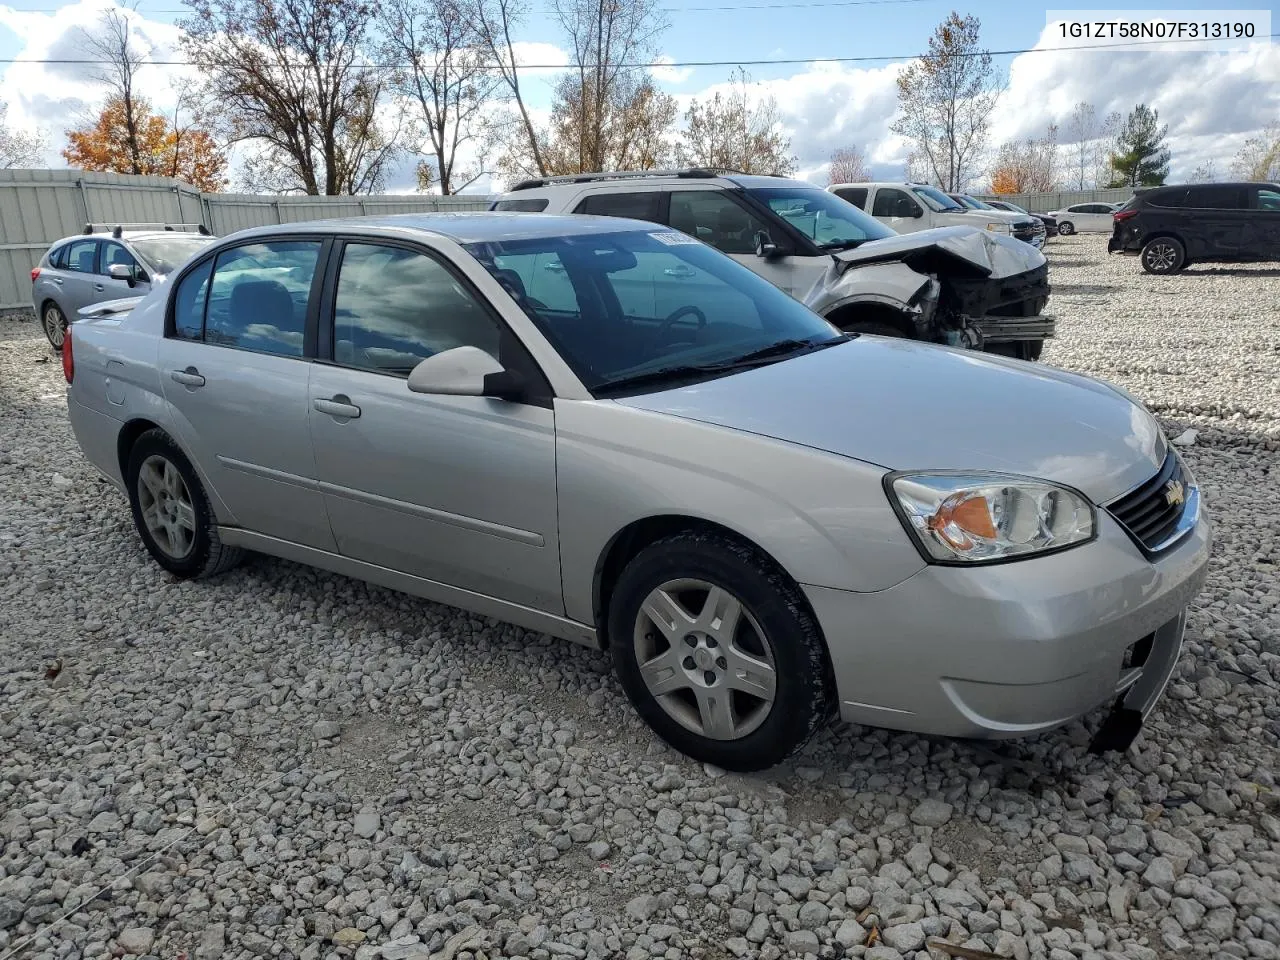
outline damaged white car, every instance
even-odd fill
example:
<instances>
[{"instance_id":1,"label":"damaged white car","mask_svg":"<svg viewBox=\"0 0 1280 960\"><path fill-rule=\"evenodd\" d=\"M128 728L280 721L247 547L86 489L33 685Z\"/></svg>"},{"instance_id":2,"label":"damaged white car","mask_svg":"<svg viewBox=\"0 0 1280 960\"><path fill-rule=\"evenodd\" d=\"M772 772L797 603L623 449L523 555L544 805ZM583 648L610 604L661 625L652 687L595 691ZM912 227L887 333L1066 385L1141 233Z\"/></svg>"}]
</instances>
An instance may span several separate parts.
<instances>
[{"instance_id":1,"label":"damaged white car","mask_svg":"<svg viewBox=\"0 0 1280 960\"><path fill-rule=\"evenodd\" d=\"M1044 340L1055 335L1055 320L1043 313L1050 296L1047 261L1037 249L1011 237L965 227L938 228L901 235L843 199L800 180L697 169L573 175L527 180L491 204L491 210L599 215L640 219L668 225L714 246L776 285L843 330L900 337L978 349L1033 361L1041 356ZM549 264L528 294L548 303L573 295L566 279Z\"/></svg>"}]
</instances>

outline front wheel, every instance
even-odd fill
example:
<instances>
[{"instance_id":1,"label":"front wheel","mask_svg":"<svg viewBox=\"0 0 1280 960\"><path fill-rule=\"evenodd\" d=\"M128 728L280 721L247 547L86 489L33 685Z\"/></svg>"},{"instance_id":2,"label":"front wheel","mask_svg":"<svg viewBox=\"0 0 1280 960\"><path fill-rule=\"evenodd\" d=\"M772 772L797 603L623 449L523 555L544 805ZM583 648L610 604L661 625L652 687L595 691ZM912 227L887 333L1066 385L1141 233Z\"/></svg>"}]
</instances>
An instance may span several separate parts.
<instances>
[{"instance_id":1,"label":"front wheel","mask_svg":"<svg viewBox=\"0 0 1280 960\"><path fill-rule=\"evenodd\" d=\"M1058 229L1058 233L1063 236L1072 236L1075 232L1074 226L1070 221L1059 222Z\"/></svg>"},{"instance_id":2,"label":"front wheel","mask_svg":"<svg viewBox=\"0 0 1280 960\"><path fill-rule=\"evenodd\" d=\"M57 305L53 303L46 303L41 313L41 326L54 351L62 352L67 326L67 321L65 316Z\"/></svg>"},{"instance_id":3,"label":"front wheel","mask_svg":"<svg viewBox=\"0 0 1280 960\"><path fill-rule=\"evenodd\" d=\"M1141 253L1141 262L1145 271L1152 274L1161 275L1176 273L1184 267L1186 262L1185 249L1179 241L1171 237L1158 237L1146 243Z\"/></svg>"},{"instance_id":4,"label":"front wheel","mask_svg":"<svg viewBox=\"0 0 1280 960\"><path fill-rule=\"evenodd\" d=\"M205 577L227 570L240 560L242 550L222 544L218 535L216 521L196 472L176 443L161 429L151 429L140 435L130 452L125 478L135 526L147 550L158 564L173 575L184 579Z\"/></svg>"},{"instance_id":5,"label":"front wheel","mask_svg":"<svg viewBox=\"0 0 1280 960\"><path fill-rule=\"evenodd\" d=\"M745 544L715 533L689 532L661 540L640 552L623 571L612 596L608 627L614 665L625 692L641 716L664 741L692 758L734 771L761 770L777 764L805 743L831 716L833 685L826 649L818 627L797 587L774 565Z\"/></svg>"}]
</instances>

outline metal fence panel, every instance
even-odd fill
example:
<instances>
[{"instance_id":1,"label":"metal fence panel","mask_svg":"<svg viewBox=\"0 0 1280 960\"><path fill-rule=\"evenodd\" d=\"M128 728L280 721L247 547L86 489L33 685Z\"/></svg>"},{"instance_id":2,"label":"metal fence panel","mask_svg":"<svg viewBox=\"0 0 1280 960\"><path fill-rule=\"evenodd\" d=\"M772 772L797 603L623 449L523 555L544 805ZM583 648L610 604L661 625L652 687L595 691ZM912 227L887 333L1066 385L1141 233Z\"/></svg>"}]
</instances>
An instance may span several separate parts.
<instances>
[{"instance_id":1,"label":"metal fence panel","mask_svg":"<svg viewBox=\"0 0 1280 960\"><path fill-rule=\"evenodd\" d=\"M1126 187L1077 191L1060 191L1003 195L987 194L974 194L980 199L986 200L999 199L1014 203L1033 213L1047 213L1054 210L1059 210L1074 204L1094 202L1121 204L1128 201L1133 194L1133 189Z\"/></svg>"},{"instance_id":2,"label":"metal fence panel","mask_svg":"<svg viewBox=\"0 0 1280 960\"><path fill-rule=\"evenodd\" d=\"M350 197L318 197L203 194L188 185L162 177L139 177L68 170L0 170L0 310L30 309L30 272L53 241L81 232L87 222L109 225L121 223L202 223L218 237L249 227L342 217L488 209L488 196L445 197L413 195Z\"/></svg>"}]
</instances>

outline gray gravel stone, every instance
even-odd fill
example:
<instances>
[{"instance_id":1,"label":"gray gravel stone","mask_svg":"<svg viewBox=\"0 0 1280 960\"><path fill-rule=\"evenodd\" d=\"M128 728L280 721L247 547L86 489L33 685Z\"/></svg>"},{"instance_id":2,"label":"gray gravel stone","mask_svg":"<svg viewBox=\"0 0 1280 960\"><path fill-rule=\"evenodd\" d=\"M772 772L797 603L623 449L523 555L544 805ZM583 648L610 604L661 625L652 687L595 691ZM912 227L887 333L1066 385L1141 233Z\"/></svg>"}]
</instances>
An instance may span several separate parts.
<instances>
[{"instance_id":1,"label":"gray gravel stone","mask_svg":"<svg viewBox=\"0 0 1280 960\"><path fill-rule=\"evenodd\" d=\"M911 814L911 821L917 825L933 827L941 827L951 819L954 807L950 804L931 798L923 801L917 805Z\"/></svg>"}]
</instances>

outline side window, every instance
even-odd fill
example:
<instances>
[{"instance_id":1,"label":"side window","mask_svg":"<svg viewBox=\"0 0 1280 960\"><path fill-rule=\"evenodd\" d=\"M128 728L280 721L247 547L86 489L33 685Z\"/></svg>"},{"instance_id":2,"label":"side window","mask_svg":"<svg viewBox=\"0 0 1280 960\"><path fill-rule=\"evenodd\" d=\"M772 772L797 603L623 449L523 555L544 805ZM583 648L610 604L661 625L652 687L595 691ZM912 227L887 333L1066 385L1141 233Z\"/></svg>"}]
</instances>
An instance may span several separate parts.
<instances>
[{"instance_id":1,"label":"side window","mask_svg":"<svg viewBox=\"0 0 1280 960\"><path fill-rule=\"evenodd\" d=\"M135 277L141 275L142 271L135 257L119 243L103 243L102 248L102 254L100 268L100 272L105 275L109 273L109 268L114 264L122 264L135 271Z\"/></svg>"},{"instance_id":2,"label":"side window","mask_svg":"<svg viewBox=\"0 0 1280 960\"><path fill-rule=\"evenodd\" d=\"M837 196L858 207L865 210L867 200L868 192L867 188L838 188L834 192Z\"/></svg>"},{"instance_id":3,"label":"side window","mask_svg":"<svg viewBox=\"0 0 1280 960\"><path fill-rule=\"evenodd\" d=\"M336 362L348 366L407 377L421 359L460 346L474 346L498 357L500 328L488 311L441 263L424 254L403 248L351 242L344 249L336 293L332 351Z\"/></svg>"},{"instance_id":4,"label":"side window","mask_svg":"<svg viewBox=\"0 0 1280 960\"><path fill-rule=\"evenodd\" d=\"M257 243L224 251L218 255L209 289L204 335L205 342L278 355L302 357L307 306L322 243L318 240L297 241L289 240Z\"/></svg>"},{"instance_id":5,"label":"side window","mask_svg":"<svg viewBox=\"0 0 1280 960\"><path fill-rule=\"evenodd\" d=\"M98 241L87 239L72 242L66 249L66 269L74 272L91 274L95 272L98 247Z\"/></svg>"},{"instance_id":6,"label":"side window","mask_svg":"<svg viewBox=\"0 0 1280 960\"><path fill-rule=\"evenodd\" d=\"M1188 190L1184 189L1172 189L1158 193L1151 197L1149 203L1154 206L1166 208L1177 208L1186 206Z\"/></svg>"},{"instance_id":7,"label":"side window","mask_svg":"<svg viewBox=\"0 0 1280 960\"><path fill-rule=\"evenodd\" d=\"M903 191L895 188L881 188L876 192L872 213L876 217L906 217L913 216L918 207L915 201Z\"/></svg>"},{"instance_id":8,"label":"side window","mask_svg":"<svg viewBox=\"0 0 1280 960\"><path fill-rule=\"evenodd\" d=\"M581 214L609 216L661 222L661 211L662 193L658 191L631 193L603 193L589 196L579 203L573 212Z\"/></svg>"},{"instance_id":9,"label":"side window","mask_svg":"<svg viewBox=\"0 0 1280 960\"><path fill-rule=\"evenodd\" d=\"M1211 185L1189 188L1187 205L1195 208L1237 210L1245 208L1244 191L1237 187Z\"/></svg>"},{"instance_id":10,"label":"side window","mask_svg":"<svg viewBox=\"0 0 1280 960\"><path fill-rule=\"evenodd\" d=\"M671 193L670 226L699 239L729 254L750 254L755 252L755 235L761 231L768 231L767 224L747 211L723 191L714 190L678 191ZM773 240L778 243L782 238L774 235Z\"/></svg>"},{"instance_id":11,"label":"side window","mask_svg":"<svg viewBox=\"0 0 1280 960\"><path fill-rule=\"evenodd\" d=\"M497 201L492 208L493 211L524 212L543 212L548 205L548 199L509 199Z\"/></svg>"},{"instance_id":12,"label":"side window","mask_svg":"<svg viewBox=\"0 0 1280 960\"><path fill-rule=\"evenodd\" d=\"M67 269L67 256L70 244L65 244L51 251L49 255L49 266L56 269Z\"/></svg>"},{"instance_id":13,"label":"side window","mask_svg":"<svg viewBox=\"0 0 1280 960\"><path fill-rule=\"evenodd\" d=\"M174 336L180 339L193 340L203 340L205 312L208 297L209 281L213 267L213 259L210 258L185 276L178 285L174 297Z\"/></svg>"},{"instance_id":14,"label":"side window","mask_svg":"<svg viewBox=\"0 0 1280 960\"><path fill-rule=\"evenodd\" d=\"M1258 188L1254 194L1254 208L1263 210L1280 211L1280 191L1266 188Z\"/></svg>"}]
</instances>

